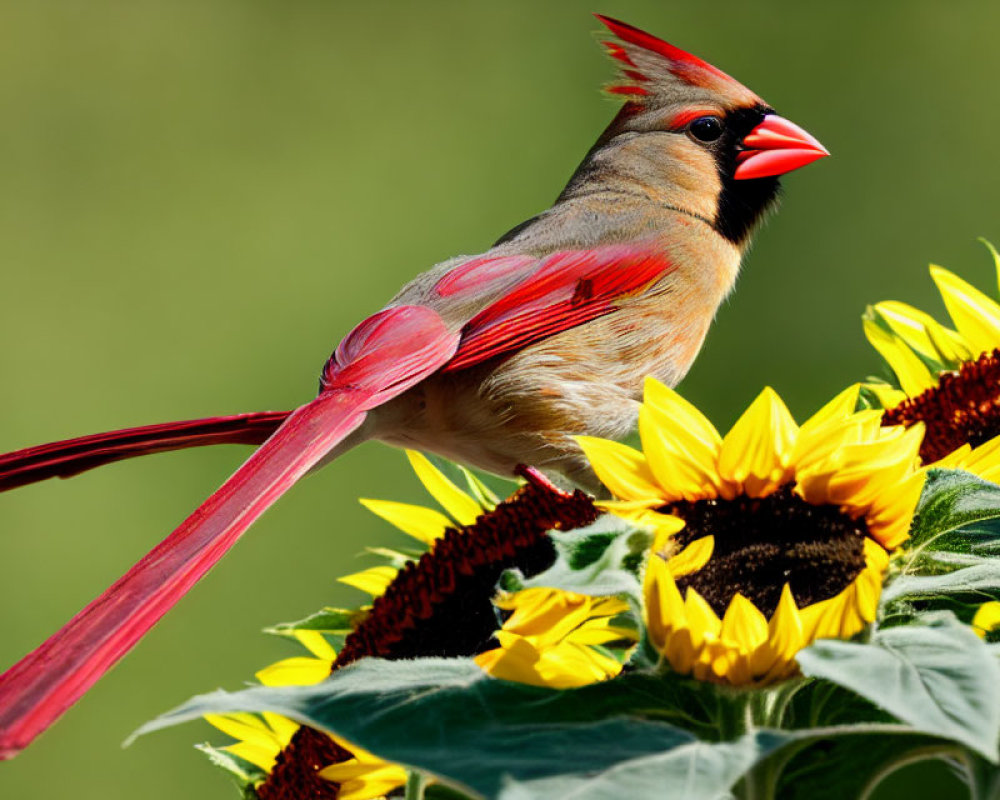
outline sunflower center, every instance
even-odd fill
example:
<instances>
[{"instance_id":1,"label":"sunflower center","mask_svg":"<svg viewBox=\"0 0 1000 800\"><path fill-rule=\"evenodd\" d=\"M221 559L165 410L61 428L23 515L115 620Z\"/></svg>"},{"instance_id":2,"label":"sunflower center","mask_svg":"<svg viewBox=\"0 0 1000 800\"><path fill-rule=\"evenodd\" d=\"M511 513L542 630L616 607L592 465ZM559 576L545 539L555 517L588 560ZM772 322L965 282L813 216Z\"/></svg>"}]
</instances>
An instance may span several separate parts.
<instances>
[{"instance_id":1,"label":"sunflower center","mask_svg":"<svg viewBox=\"0 0 1000 800\"><path fill-rule=\"evenodd\" d=\"M920 449L920 457L925 464L937 461L967 442L975 448L1000 433L1000 348L988 353L984 353L975 361L962 364L958 371L941 374L938 385L885 411L883 417L885 424L909 426L922 420L926 425L926 433Z\"/></svg>"},{"instance_id":2,"label":"sunflower center","mask_svg":"<svg viewBox=\"0 0 1000 800\"><path fill-rule=\"evenodd\" d=\"M288 745L280 754L266 781L256 788L256 796L261 800L335 800L339 795L339 785L323 779L317 774L323 767L335 763L340 763L353 757L351 753L340 746L324 733L302 726L296 731Z\"/></svg>"},{"instance_id":3,"label":"sunflower center","mask_svg":"<svg viewBox=\"0 0 1000 800\"><path fill-rule=\"evenodd\" d=\"M784 584L789 584L799 608L833 597L849 585L865 566L864 539L869 532L863 519L852 519L834 506L812 506L793 492L790 484L763 498L738 497L732 500L717 499L678 503L662 509L683 518L686 526L675 537L681 548L706 535L714 535L713 555L706 565L695 572L676 579L682 593L689 587L698 592L721 618L737 592L743 595L768 617L775 612Z\"/></svg>"}]
</instances>

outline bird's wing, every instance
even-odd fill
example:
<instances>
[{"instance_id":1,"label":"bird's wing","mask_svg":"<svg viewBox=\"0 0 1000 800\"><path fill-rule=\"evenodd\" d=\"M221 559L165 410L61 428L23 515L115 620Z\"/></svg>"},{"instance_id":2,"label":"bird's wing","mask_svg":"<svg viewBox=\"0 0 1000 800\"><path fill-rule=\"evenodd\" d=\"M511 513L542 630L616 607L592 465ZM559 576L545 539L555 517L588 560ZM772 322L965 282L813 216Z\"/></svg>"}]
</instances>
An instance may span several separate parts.
<instances>
[{"instance_id":1,"label":"bird's wing","mask_svg":"<svg viewBox=\"0 0 1000 800\"><path fill-rule=\"evenodd\" d=\"M651 249L615 245L586 250L570 250L555 252L530 264L523 262L504 265L500 271L491 264L486 265L492 283L510 280L512 273L521 278L475 314L461 329L461 342L455 355L444 368L445 372L460 370L488 360L521 350L536 342L615 311L624 299L640 293L673 270L671 262L662 254ZM449 273L442 281L446 288L472 286L474 275Z\"/></svg>"}]
</instances>

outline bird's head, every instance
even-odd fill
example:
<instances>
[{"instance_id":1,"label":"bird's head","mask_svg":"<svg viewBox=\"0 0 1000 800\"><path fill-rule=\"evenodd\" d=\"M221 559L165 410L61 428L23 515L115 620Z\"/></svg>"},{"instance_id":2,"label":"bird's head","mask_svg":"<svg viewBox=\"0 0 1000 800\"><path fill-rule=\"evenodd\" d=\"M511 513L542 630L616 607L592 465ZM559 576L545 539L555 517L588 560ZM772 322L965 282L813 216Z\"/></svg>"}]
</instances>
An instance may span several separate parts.
<instances>
[{"instance_id":1,"label":"bird's head","mask_svg":"<svg viewBox=\"0 0 1000 800\"><path fill-rule=\"evenodd\" d=\"M615 40L603 42L620 67L620 77L607 91L627 101L593 150L577 178L589 181L604 175L633 184L656 199L709 220L724 237L742 245L758 221L778 197L778 176L830 154L816 139L795 124L777 115L758 95L709 63L634 27L598 14L596 18L614 34Z\"/></svg>"}]
</instances>

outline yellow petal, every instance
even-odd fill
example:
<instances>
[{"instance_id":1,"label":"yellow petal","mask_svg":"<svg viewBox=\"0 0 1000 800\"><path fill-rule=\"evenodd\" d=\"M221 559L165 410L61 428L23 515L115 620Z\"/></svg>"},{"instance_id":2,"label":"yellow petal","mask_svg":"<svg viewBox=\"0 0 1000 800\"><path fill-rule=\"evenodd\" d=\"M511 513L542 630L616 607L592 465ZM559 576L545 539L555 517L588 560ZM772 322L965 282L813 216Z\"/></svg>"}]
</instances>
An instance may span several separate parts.
<instances>
[{"instance_id":1,"label":"yellow petal","mask_svg":"<svg viewBox=\"0 0 1000 800\"><path fill-rule=\"evenodd\" d=\"M362 571L338 578L339 582L355 587L375 597L381 596L387 587L394 579L398 571L395 567L387 566L377 566Z\"/></svg>"},{"instance_id":2,"label":"yellow petal","mask_svg":"<svg viewBox=\"0 0 1000 800\"><path fill-rule=\"evenodd\" d=\"M358 501L370 511L384 519L405 533L429 545L441 537L448 528L453 527L452 521L446 516L438 511L420 506L390 501L362 498Z\"/></svg>"},{"instance_id":3,"label":"yellow petal","mask_svg":"<svg viewBox=\"0 0 1000 800\"><path fill-rule=\"evenodd\" d=\"M978 353L989 351L1000 345L1000 305L962 279L945 269L933 264L930 268L932 278L936 283L950 315L957 329Z\"/></svg>"},{"instance_id":4,"label":"yellow petal","mask_svg":"<svg viewBox=\"0 0 1000 800\"><path fill-rule=\"evenodd\" d=\"M222 748L224 750L258 767L266 773L270 773L276 762L277 756L281 748L276 744L272 746L265 746L254 743L239 742Z\"/></svg>"},{"instance_id":5,"label":"yellow petal","mask_svg":"<svg viewBox=\"0 0 1000 800\"><path fill-rule=\"evenodd\" d=\"M932 465L941 468L961 469L972 473L988 481L996 483L1000 478L1000 435L975 448L965 445Z\"/></svg>"},{"instance_id":6,"label":"yellow petal","mask_svg":"<svg viewBox=\"0 0 1000 800\"><path fill-rule=\"evenodd\" d=\"M807 420L800 428L803 433L820 426L832 420L838 420L847 418L854 414L857 408L861 385L856 382L840 392Z\"/></svg>"},{"instance_id":7,"label":"yellow petal","mask_svg":"<svg viewBox=\"0 0 1000 800\"><path fill-rule=\"evenodd\" d=\"M272 712L264 712L262 714L265 721L274 733L278 741L283 747L287 746L293 736L298 730L300 726L298 723L282 715Z\"/></svg>"},{"instance_id":8,"label":"yellow petal","mask_svg":"<svg viewBox=\"0 0 1000 800\"><path fill-rule=\"evenodd\" d=\"M844 448L850 445L868 442L879 439L883 413L881 410L861 410L847 417L831 417L824 420L810 420L800 431L792 459L797 477L818 470L835 470L845 462Z\"/></svg>"},{"instance_id":9,"label":"yellow petal","mask_svg":"<svg viewBox=\"0 0 1000 800\"><path fill-rule=\"evenodd\" d=\"M205 720L218 729L235 739L265 747L278 745L278 741L275 735L261 718L247 713L232 713L230 714L208 714L204 715Z\"/></svg>"},{"instance_id":10,"label":"yellow petal","mask_svg":"<svg viewBox=\"0 0 1000 800\"><path fill-rule=\"evenodd\" d=\"M612 617L627 612L629 607L628 603L615 597L590 597L591 605L590 612L591 616L603 616Z\"/></svg>"},{"instance_id":11,"label":"yellow petal","mask_svg":"<svg viewBox=\"0 0 1000 800\"><path fill-rule=\"evenodd\" d=\"M974 616L971 623L975 632L981 637L985 638L986 634L990 633L1000 627L1000 602L995 601L991 601L982 604L977 611Z\"/></svg>"},{"instance_id":12,"label":"yellow petal","mask_svg":"<svg viewBox=\"0 0 1000 800\"><path fill-rule=\"evenodd\" d=\"M805 646L804 633L801 618L789 585L785 583L776 609L768 625L768 634L767 641L761 645L753 655L751 661L751 666L754 676L772 679L787 672L788 665L794 661L796 654Z\"/></svg>"},{"instance_id":13,"label":"yellow petal","mask_svg":"<svg viewBox=\"0 0 1000 800\"><path fill-rule=\"evenodd\" d=\"M563 642L554 647L545 648L542 652L536 668L543 685L555 688L574 688L609 679L621 672L621 662L594 649L571 642Z\"/></svg>"},{"instance_id":14,"label":"yellow petal","mask_svg":"<svg viewBox=\"0 0 1000 800\"><path fill-rule=\"evenodd\" d=\"M612 493L616 497L626 501L642 501L660 504L664 497L663 490L658 484L643 453L623 444L602 438L583 436L579 436L574 438L583 451L597 476Z\"/></svg>"},{"instance_id":15,"label":"yellow petal","mask_svg":"<svg viewBox=\"0 0 1000 800\"><path fill-rule=\"evenodd\" d=\"M595 624L595 620L581 626L567 636L566 640L576 645L602 645L614 642L628 642L635 641L637 637L635 630L608 625L606 621L601 625Z\"/></svg>"},{"instance_id":16,"label":"yellow petal","mask_svg":"<svg viewBox=\"0 0 1000 800\"><path fill-rule=\"evenodd\" d=\"M875 322L867 318L862 320L866 338L890 366L907 396L914 397L935 386L937 382L929 369L901 338L882 328Z\"/></svg>"},{"instance_id":17,"label":"yellow petal","mask_svg":"<svg viewBox=\"0 0 1000 800\"><path fill-rule=\"evenodd\" d=\"M936 322L932 322L927 325L927 334L937 352L938 359L951 369L956 369L965 361L974 360L976 354L972 345L959 333Z\"/></svg>"},{"instance_id":18,"label":"yellow petal","mask_svg":"<svg viewBox=\"0 0 1000 800\"><path fill-rule=\"evenodd\" d=\"M685 627L687 623L684 603L677 586L665 562L659 557L654 555L649 558L644 579L644 613L647 632L654 647L661 653L665 652L669 631Z\"/></svg>"},{"instance_id":19,"label":"yellow petal","mask_svg":"<svg viewBox=\"0 0 1000 800\"><path fill-rule=\"evenodd\" d=\"M743 492L752 497L764 497L792 478L791 461L792 452L799 429L787 408L774 390L767 386L748 408L724 438L719 458L719 471L723 478L743 487Z\"/></svg>"},{"instance_id":20,"label":"yellow petal","mask_svg":"<svg viewBox=\"0 0 1000 800\"><path fill-rule=\"evenodd\" d=\"M866 564L861 573L855 577L855 588L857 613L864 623L872 623L876 617L883 584L883 574L888 564L888 557L886 551L877 543L871 539L866 537L864 543Z\"/></svg>"},{"instance_id":21,"label":"yellow petal","mask_svg":"<svg viewBox=\"0 0 1000 800\"><path fill-rule=\"evenodd\" d=\"M973 450L971 444L965 443L959 447L933 463L934 468L951 469L964 469L971 472L972 471L965 466L970 460ZM996 440L989 440L992 442Z\"/></svg>"},{"instance_id":22,"label":"yellow petal","mask_svg":"<svg viewBox=\"0 0 1000 800\"><path fill-rule=\"evenodd\" d=\"M326 660L332 662L336 657L336 652L320 631L312 630L295 630L294 636L298 642L308 649L316 658Z\"/></svg>"},{"instance_id":23,"label":"yellow petal","mask_svg":"<svg viewBox=\"0 0 1000 800\"><path fill-rule=\"evenodd\" d=\"M732 599L723 617L720 638L725 641L735 644L742 653L748 654L752 652L761 644L767 640L768 632L767 620L757 607L747 598L738 592Z\"/></svg>"},{"instance_id":24,"label":"yellow petal","mask_svg":"<svg viewBox=\"0 0 1000 800\"><path fill-rule=\"evenodd\" d=\"M711 558L714 548L714 536L708 535L694 540L678 553L668 560L667 565L672 575L676 578L695 572L703 567Z\"/></svg>"},{"instance_id":25,"label":"yellow petal","mask_svg":"<svg viewBox=\"0 0 1000 800\"><path fill-rule=\"evenodd\" d=\"M870 509L866 516L870 535L887 550L892 551L906 541L918 501L921 495L926 476L926 470L919 470L898 485L879 502L877 507Z\"/></svg>"},{"instance_id":26,"label":"yellow petal","mask_svg":"<svg viewBox=\"0 0 1000 800\"><path fill-rule=\"evenodd\" d=\"M552 588L535 587L518 592L507 598L502 598L494 603L500 608L514 612L504 623L503 630L535 638L541 643L557 641L588 618L592 600L587 596Z\"/></svg>"},{"instance_id":27,"label":"yellow petal","mask_svg":"<svg viewBox=\"0 0 1000 800\"><path fill-rule=\"evenodd\" d=\"M482 669L494 677L505 680L539 686L546 685L536 669L541 656L538 647L528 638L506 631L498 631L495 636L502 646L478 655L473 660Z\"/></svg>"},{"instance_id":28,"label":"yellow petal","mask_svg":"<svg viewBox=\"0 0 1000 800\"><path fill-rule=\"evenodd\" d=\"M381 761L374 763L366 763L355 760L330 765L319 771L319 775L326 780L340 784L337 794L338 800L373 800L384 797L394 790L406 784L408 775L404 767Z\"/></svg>"},{"instance_id":29,"label":"yellow petal","mask_svg":"<svg viewBox=\"0 0 1000 800\"><path fill-rule=\"evenodd\" d=\"M472 498L460 489L429 461L427 457L417 451L407 450L406 454L414 471L427 490L442 507L461 525L472 525L483 512L481 506Z\"/></svg>"},{"instance_id":30,"label":"yellow petal","mask_svg":"<svg viewBox=\"0 0 1000 800\"><path fill-rule=\"evenodd\" d=\"M720 483L717 466L718 445L706 444L702 439L686 430L681 424L654 406L644 403L639 412L638 426L642 447L666 501L691 500L716 497L719 493Z\"/></svg>"},{"instance_id":31,"label":"yellow petal","mask_svg":"<svg viewBox=\"0 0 1000 800\"><path fill-rule=\"evenodd\" d=\"M895 388L885 383L867 382L863 386L874 395L883 409L890 409L895 407L907 399L907 394L903 391Z\"/></svg>"},{"instance_id":32,"label":"yellow petal","mask_svg":"<svg viewBox=\"0 0 1000 800\"><path fill-rule=\"evenodd\" d=\"M705 641L718 638L721 634L722 622L707 601L696 590L689 588L685 594L684 611L687 626L691 632L692 643L697 647L701 647Z\"/></svg>"},{"instance_id":33,"label":"yellow petal","mask_svg":"<svg viewBox=\"0 0 1000 800\"><path fill-rule=\"evenodd\" d=\"M655 409L673 421L679 427L710 449L716 449L721 445L722 439L714 425L704 416L698 408L686 400L679 394L654 378L646 377L644 385L644 403Z\"/></svg>"},{"instance_id":34,"label":"yellow petal","mask_svg":"<svg viewBox=\"0 0 1000 800\"><path fill-rule=\"evenodd\" d=\"M909 347L928 358L938 360L952 367L972 355L967 347L963 346L961 337L944 327L928 314L904 303L893 301L888 301L875 304L874 308L895 334L901 338Z\"/></svg>"},{"instance_id":35,"label":"yellow petal","mask_svg":"<svg viewBox=\"0 0 1000 800\"><path fill-rule=\"evenodd\" d=\"M265 686L304 686L313 685L321 682L331 675L332 662L316 658L302 657L294 657L279 661L255 673L255 677Z\"/></svg>"}]
</instances>

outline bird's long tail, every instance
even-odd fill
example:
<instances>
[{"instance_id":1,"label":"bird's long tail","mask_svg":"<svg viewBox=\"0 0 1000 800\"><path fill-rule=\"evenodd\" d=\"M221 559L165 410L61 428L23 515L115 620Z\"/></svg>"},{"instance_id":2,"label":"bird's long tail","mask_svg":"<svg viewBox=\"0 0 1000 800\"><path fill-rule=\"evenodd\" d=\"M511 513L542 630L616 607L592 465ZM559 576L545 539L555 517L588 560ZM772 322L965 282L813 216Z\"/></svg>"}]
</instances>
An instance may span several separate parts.
<instances>
[{"instance_id":1,"label":"bird's long tail","mask_svg":"<svg viewBox=\"0 0 1000 800\"><path fill-rule=\"evenodd\" d=\"M288 411L268 411L149 425L90 435L36 446L0 455L0 492L53 477L66 478L102 465L142 455L217 444L261 444L290 416Z\"/></svg>"},{"instance_id":2,"label":"bird's long tail","mask_svg":"<svg viewBox=\"0 0 1000 800\"><path fill-rule=\"evenodd\" d=\"M272 436L217 491L164 540L51 638L0 676L0 759L14 756L61 715L159 620L234 544L244 531L301 476L361 425L368 411L399 395L447 362L457 349L458 335L448 331L436 313L423 307L403 306L383 311L359 325L339 347L324 371L324 391L313 401L292 412Z\"/></svg>"}]
</instances>

